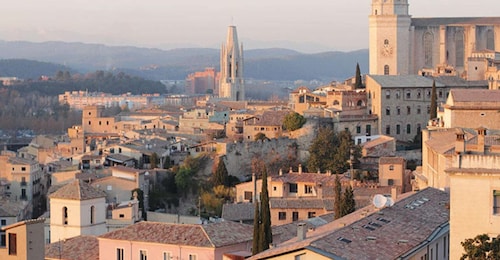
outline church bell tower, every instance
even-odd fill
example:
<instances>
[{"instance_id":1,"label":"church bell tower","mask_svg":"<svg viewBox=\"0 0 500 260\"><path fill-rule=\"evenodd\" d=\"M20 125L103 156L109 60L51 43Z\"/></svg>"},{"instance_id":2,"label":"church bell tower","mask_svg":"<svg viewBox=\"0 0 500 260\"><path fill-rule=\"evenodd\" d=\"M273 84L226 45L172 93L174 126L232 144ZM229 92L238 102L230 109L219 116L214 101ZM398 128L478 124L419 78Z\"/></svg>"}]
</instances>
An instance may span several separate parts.
<instances>
[{"instance_id":1,"label":"church bell tower","mask_svg":"<svg viewBox=\"0 0 500 260\"><path fill-rule=\"evenodd\" d=\"M410 57L410 42L411 17L409 14L409 7L408 0L372 0L372 4L371 13L369 17L369 73L372 75L408 75L410 70L409 64L411 64Z\"/></svg>"},{"instance_id":2,"label":"church bell tower","mask_svg":"<svg viewBox=\"0 0 500 260\"><path fill-rule=\"evenodd\" d=\"M220 68L220 74L219 97L228 99L234 101L241 101L245 100L245 92L243 74L243 45L239 46L236 28L235 26L229 26L226 43L222 45L221 51Z\"/></svg>"}]
</instances>

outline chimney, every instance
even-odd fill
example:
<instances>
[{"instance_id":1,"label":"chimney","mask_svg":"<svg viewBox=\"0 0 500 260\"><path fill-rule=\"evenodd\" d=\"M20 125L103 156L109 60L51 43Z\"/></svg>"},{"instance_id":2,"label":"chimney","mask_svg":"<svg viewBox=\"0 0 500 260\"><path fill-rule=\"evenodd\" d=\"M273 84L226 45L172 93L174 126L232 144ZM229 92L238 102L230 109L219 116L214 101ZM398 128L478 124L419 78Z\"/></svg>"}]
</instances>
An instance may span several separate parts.
<instances>
[{"instance_id":1,"label":"chimney","mask_svg":"<svg viewBox=\"0 0 500 260\"><path fill-rule=\"evenodd\" d=\"M466 149L465 138L465 132L461 129L459 127L456 131L455 151L455 153L459 154L464 153Z\"/></svg>"},{"instance_id":2,"label":"chimney","mask_svg":"<svg viewBox=\"0 0 500 260\"><path fill-rule=\"evenodd\" d=\"M283 174L283 172L281 168L279 170L279 176L282 176Z\"/></svg>"},{"instance_id":3,"label":"chimney","mask_svg":"<svg viewBox=\"0 0 500 260\"><path fill-rule=\"evenodd\" d=\"M305 239L306 237L307 228L305 223L298 223L297 226L297 237L298 241L301 241Z\"/></svg>"},{"instance_id":4,"label":"chimney","mask_svg":"<svg viewBox=\"0 0 500 260\"><path fill-rule=\"evenodd\" d=\"M475 130L477 130L477 152L484 154L485 150L485 144L486 128L482 127L479 127L479 128Z\"/></svg>"},{"instance_id":5,"label":"chimney","mask_svg":"<svg viewBox=\"0 0 500 260\"><path fill-rule=\"evenodd\" d=\"M302 167L300 163L298 166L298 174L301 174L302 172Z\"/></svg>"},{"instance_id":6,"label":"chimney","mask_svg":"<svg viewBox=\"0 0 500 260\"><path fill-rule=\"evenodd\" d=\"M291 166L289 169L289 173L293 173L293 170Z\"/></svg>"},{"instance_id":7,"label":"chimney","mask_svg":"<svg viewBox=\"0 0 500 260\"><path fill-rule=\"evenodd\" d=\"M394 185L391 189L391 197L393 201L396 201L397 199L398 194L397 187L394 187Z\"/></svg>"},{"instance_id":8,"label":"chimney","mask_svg":"<svg viewBox=\"0 0 500 260\"><path fill-rule=\"evenodd\" d=\"M256 174L254 173L252 173L252 177L253 189L253 200L252 202L256 203L257 201L257 185Z\"/></svg>"}]
</instances>

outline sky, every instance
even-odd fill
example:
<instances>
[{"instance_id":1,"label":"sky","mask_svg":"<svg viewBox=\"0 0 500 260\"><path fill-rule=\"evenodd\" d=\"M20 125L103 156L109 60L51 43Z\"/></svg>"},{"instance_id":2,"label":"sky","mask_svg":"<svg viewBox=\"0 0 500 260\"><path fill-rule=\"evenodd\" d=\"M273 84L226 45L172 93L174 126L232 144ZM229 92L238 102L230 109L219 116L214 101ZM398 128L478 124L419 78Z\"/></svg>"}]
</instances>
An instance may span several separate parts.
<instances>
[{"instance_id":1,"label":"sky","mask_svg":"<svg viewBox=\"0 0 500 260\"><path fill-rule=\"evenodd\" d=\"M347 51L368 48L368 18L371 8L371 0L308 0L175 0L23 0L19 1L1 0L2 4L0 19L0 40L9 41L19 40L36 42L53 41L96 43L114 46L131 46L166 49L188 47L218 48L225 41L228 25L236 25L239 39L246 49L270 48L274 47L287 48L309 53L324 51ZM495 16L500 16L500 0L410 0L410 14L414 17Z\"/></svg>"}]
</instances>

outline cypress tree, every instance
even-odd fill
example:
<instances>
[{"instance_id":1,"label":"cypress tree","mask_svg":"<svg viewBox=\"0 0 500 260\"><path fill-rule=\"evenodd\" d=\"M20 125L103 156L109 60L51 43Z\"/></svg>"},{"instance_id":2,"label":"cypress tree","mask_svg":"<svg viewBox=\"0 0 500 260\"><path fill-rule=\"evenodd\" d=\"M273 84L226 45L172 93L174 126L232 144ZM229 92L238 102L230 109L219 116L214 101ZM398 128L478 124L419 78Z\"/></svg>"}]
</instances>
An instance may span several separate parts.
<instances>
[{"instance_id":1,"label":"cypress tree","mask_svg":"<svg viewBox=\"0 0 500 260\"><path fill-rule=\"evenodd\" d=\"M342 189L340 179L338 174L337 173L335 178L334 197L334 214L336 220L342 216L343 201L342 198Z\"/></svg>"},{"instance_id":2,"label":"cypress tree","mask_svg":"<svg viewBox=\"0 0 500 260\"><path fill-rule=\"evenodd\" d=\"M254 255L262 251L260 247L260 228L261 224L260 219L260 209L259 211L260 203L256 200L254 201L255 207L254 213L253 234L252 255Z\"/></svg>"},{"instance_id":3,"label":"cypress tree","mask_svg":"<svg viewBox=\"0 0 500 260\"><path fill-rule=\"evenodd\" d=\"M362 88L363 86L362 82L362 78L360 70L359 63L357 63L356 67L355 82L355 86L356 90L358 88Z\"/></svg>"},{"instance_id":4,"label":"cypress tree","mask_svg":"<svg viewBox=\"0 0 500 260\"><path fill-rule=\"evenodd\" d=\"M262 176L262 189L261 193L262 198L261 203L261 221L262 223L260 240L262 240L262 251L266 250L272 242L271 219L270 213L269 198L267 180L267 170L265 167Z\"/></svg>"},{"instance_id":5,"label":"cypress tree","mask_svg":"<svg viewBox=\"0 0 500 260\"><path fill-rule=\"evenodd\" d=\"M431 96L430 113L430 118L431 120L435 118L437 118L437 101L436 86L435 81L434 79L431 92Z\"/></svg>"},{"instance_id":6,"label":"cypress tree","mask_svg":"<svg viewBox=\"0 0 500 260\"><path fill-rule=\"evenodd\" d=\"M341 217L349 214L355 211L355 203L353 191L353 190L350 184L345 190L343 194L342 207Z\"/></svg>"},{"instance_id":7,"label":"cypress tree","mask_svg":"<svg viewBox=\"0 0 500 260\"><path fill-rule=\"evenodd\" d=\"M223 157L220 157L218 161L217 168L213 176L213 182L214 186L224 185L225 186L229 186L228 183L228 179L229 175L227 169L223 160Z\"/></svg>"}]
</instances>

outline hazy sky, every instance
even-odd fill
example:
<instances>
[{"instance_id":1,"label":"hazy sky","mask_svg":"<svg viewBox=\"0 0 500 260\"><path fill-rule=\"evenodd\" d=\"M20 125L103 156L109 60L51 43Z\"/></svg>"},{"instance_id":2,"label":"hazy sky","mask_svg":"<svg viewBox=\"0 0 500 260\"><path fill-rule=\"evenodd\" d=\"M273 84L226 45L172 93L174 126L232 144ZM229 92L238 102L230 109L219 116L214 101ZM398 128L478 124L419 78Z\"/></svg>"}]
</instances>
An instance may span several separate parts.
<instances>
[{"instance_id":1,"label":"hazy sky","mask_svg":"<svg viewBox=\"0 0 500 260\"><path fill-rule=\"evenodd\" d=\"M227 26L233 24L237 26L239 38L246 49L274 47L290 48L308 52L331 50L354 50L368 47L368 18L371 0L352 0L348 1L334 0L180 0L18 0L11 1L1 0L2 4L0 19L0 40L54 41L64 41L94 43L102 43L108 45L127 45L168 49L180 47L203 47L218 48L225 39ZM500 16L500 0L410 0L410 14L414 17L485 16Z\"/></svg>"}]
</instances>

